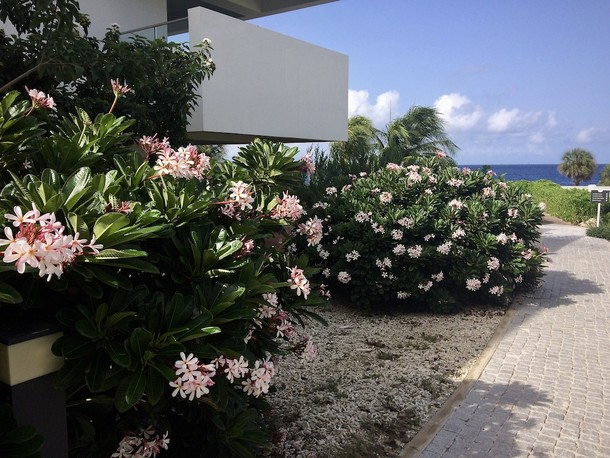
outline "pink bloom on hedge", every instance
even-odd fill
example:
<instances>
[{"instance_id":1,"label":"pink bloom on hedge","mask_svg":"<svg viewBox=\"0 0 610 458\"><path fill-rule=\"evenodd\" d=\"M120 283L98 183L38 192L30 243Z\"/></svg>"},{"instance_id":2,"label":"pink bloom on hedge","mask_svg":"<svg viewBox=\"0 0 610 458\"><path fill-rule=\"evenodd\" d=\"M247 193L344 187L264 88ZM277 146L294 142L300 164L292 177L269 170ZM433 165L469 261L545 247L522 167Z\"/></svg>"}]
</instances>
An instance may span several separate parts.
<instances>
[{"instance_id":1,"label":"pink bloom on hedge","mask_svg":"<svg viewBox=\"0 0 610 458\"><path fill-rule=\"evenodd\" d=\"M431 289L431 288L433 285L432 281L426 281L428 282L423 282L418 285L418 288L421 289L426 292Z\"/></svg>"},{"instance_id":2,"label":"pink bloom on hedge","mask_svg":"<svg viewBox=\"0 0 610 458\"><path fill-rule=\"evenodd\" d=\"M171 148L168 137L164 137L162 141L157 138L157 133L152 136L142 136L137 142L140 147L144 152L147 158L152 155Z\"/></svg>"},{"instance_id":3,"label":"pink bloom on hedge","mask_svg":"<svg viewBox=\"0 0 610 458\"><path fill-rule=\"evenodd\" d=\"M492 188L488 187L484 187L482 191L482 196L485 198L491 198L495 197L495 192Z\"/></svg>"},{"instance_id":4,"label":"pink bloom on hedge","mask_svg":"<svg viewBox=\"0 0 610 458\"><path fill-rule=\"evenodd\" d=\"M352 251L346 254L345 257L348 263L349 262L355 261L360 257L360 253L356 250L352 250Z\"/></svg>"},{"instance_id":5,"label":"pink bloom on hedge","mask_svg":"<svg viewBox=\"0 0 610 458\"><path fill-rule=\"evenodd\" d=\"M277 294L278 293L264 293L262 296L264 300L270 304L275 307L279 307L279 300Z\"/></svg>"},{"instance_id":6,"label":"pink bloom on hedge","mask_svg":"<svg viewBox=\"0 0 610 458\"><path fill-rule=\"evenodd\" d=\"M407 178L410 184L411 183L418 183L422 181L422 177L417 171L413 170L409 171Z\"/></svg>"},{"instance_id":7,"label":"pink bloom on hedge","mask_svg":"<svg viewBox=\"0 0 610 458\"><path fill-rule=\"evenodd\" d=\"M354 218L355 220L356 221L360 223L367 222L370 220L370 214L362 211L361 211L357 213L356 214Z\"/></svg>"},{"instance_id":8,"label":"pink bloom on hedge","mask_svg":"<svg viewBox=\"0 0 610 458\"><path fill-rule=\"evenodd\" d=\"M321 259L326 260L330 256L330 252L326 250L322 249L321 248L318 252L319 255ZM321 247L321 245L317 245L320 247Z\"/></svg>"},{"instance_id":9,"label":"pink bloom on hedge","mask_svg":"<svg viewBox=\"0 0 610 458\"><path fill-rule=\"evenodd\" d=\"M508 189L507 188L508 186L506 182L498 182L497 184L499 189L502 190Z\"/></svg>"},{"instance_id":10,"label":"pink bloom on hedge","mask_svg":"<svg viewBox=\"0 0 610 458\"><path fill-rule=\"evenodd\" d=\"M56 106L53 98L49 96L43 92L36 89L28 89L27 86L25 88L28 94L31 99L33 108L48 108L56 111Z\"/></svg>"},{"instance_id":11,"label":"pink bloom on hedge","mask_svg":"<svg viewBox=\"0 0 610 458\"><path fill-rule=\"evenodd\" d=\"M466 234L463 228L459 228L455 230L451 236L454 239L459 239L465 237Z\"/></svg>"},{"instance_id":12,"label":"pink bloom on hedge","mask_svg":"<svg viewBox=\"0 0 610 458\"><path fill-rule=\"evenodd\" d=\"M431 234L433 233L429 234L428 234L424 236L424 240L427 241L429 241L435 239L435 234Z\"/></svg>"},{"instance_id":13,"label":"pink bloom on hedge","mask_svg":"<svg viewBox=\"0 0 610 458\"><path fill-rule=\"evenodd\" d=\"M399 171L403 168L399 165L394 163L389 163L386 165L386 169L390 171Z\"/></svg>"},{"instance_id":14,"label":"pink bloom on hedge","mask_svg":"<svg viewBox=\"0 0 610 458\"><path fill-rule=\"evenodd\" d=\"M251 396L258 397L268 392L272 379L275 374L275 366L269 357L264 360L257 360L254 367L250 370L250 378L247 380L242 382L244 392Z\"/></svg>"},{"instance_id":15,"label":"pink bloom on hedge","mask_svg":"<svg viewBox=\"0 0 610 458\"><path fill-rule=\"evenodd\" d=\"M527 250L521 252L522 257L526 260L530 260L532 257L533 253L531 249L527 249Z\"/></svg>"},{"instance_id":16,"label":"pink bloom on hedge","mask_svg":"<svg viewBox=\"0 0 610 458\"><path fill-rule=\"evenodd\" d=\"M179 394L184 399L188 397L190 401L203 395L210 393L208 387L214 385L212 378L216 373L216 368L214 364L205 365L200 363L198 359L191 353L187 357L183 351L180 354L181 359L176 361L174 365L176 369L177 380L168 383L171 387L175 388L172 395L174 397Z\"/></svg>"},{"instance_id":17,"label":"pink bloom on hedge","mask_svg":"<svg viewBox=\"0 0 610 458\"><path fill-rule=\"evenodd\" d=\"M375 222L371 223L371 225L374 232L377 233L384 234L385 232L385 228L381 225Z\"/></svg>"},{"instance_id":18,"label":"pink bloom on hedge","mask_svg":"<svg viewBox=\"0 0 610 458\"><path fill-rule=\"evenodd\" d=\"M273 319L274 325L275 325L276 335L279 338L284 337L290 340L294 340L297 336L297 332L287 313L281 309Z\"/></svg>"},{"instance_id":19,"label":"pink bloom on hedge","mask_svg":"<svg viewBox=\"0 0 610 458\"><path fill-rule=\"evenodd\" d=\"M436 184L438 182L437 178L432 175L429 175L428 178L428 183L432 185Z\"/></svg>"},{"instance_id":20,"label":"pink bloom on hedge","mask_svg":"<svg viewBox=\"0 0 610 458\"><path fill-rule=\"evenodd\" d=\"M436 248L437 252L441 253L442 254L447 255L449 254L451 249L452 243L451 241L448 241L440 245Z\"/></svg>"},{"instance_id":21,"label":"pink bloom on hedge","mask_svg":"<svg viewBox=\"0 0 610 458\"><path fill-rule=\"evenodd\" d=\"M181 359L175 362L176 371L176 375L180 376L182 380L194 379L196 375L200 374L198 372L199 362L198 358L191 353L187 356L183 351L180 354Z\"/></svg>"},{"instance_id":22,"label":"pink bloom on hedge","mask_svg":"<svg viewBox=\"0 0 610 458\"><path fill-rule=\"evenodd\" d=\"M324 297L328 300L332 299L331 298L331 292L326 288L328 288L327 285L323 284L320 284L318 288L318 293L319 291L320 296Z\"/></svg>"},{"instance_id":23,"label":"pink bloom on hedge","mask_svg":"<svg viewBox=\"0 0 610 458\"><path fill-rule=\"evenodd\" d=\"M160 175L169 175L178 178L190 179L195 178L201 181L204 177L204 172L210 169L210 158L204 154L199 154L195 146L189 145L186 147L180 147L177 151L166 145L159 143L163 148L157 152L157 159L154 168Z\"/></svg>"},{"instance_id":24,"label":"pink bloom on hedge","mask_svg":"<svg viewBox=\"0 0 610 458\"><path fill-rule=\"evenodd\" d=\"M482 282L483 284L487 284L489 282L490 278L490 274L487 272L486 272L483 278Z\"/></svg>"},{"instance_id":25,"label":"pink bloom on hedge","mask_svg":"<svg viewBox=\"0 0 610 458\"><path fill-rule=\"evenodd\" d=\"M242 211L246 209L251 209L254 198L251 196L252 192L249 185L240 180L236 182L232 182L229 188L230 193L229 195L230 199L234 200Z\"/></svg>"},{"instance_id":26,"label":"pink bloom on hedge","mask_svg":"<svg viewBox=\"0 0 610 458\"><path fill-rule=\"evenodd\" d=\"M445 152L438 150L435 154L436 158L441 159L446 158L446 156L447 156Z\"/></svg>"},{"instance_id":27,"label":"pink bloom on hedge","mask_svg":"<svg viewBox=\"0 0 610 458\"><path fill-rule=\"evenodd\" d=\"M232 384L236 378L237 379L241 378L248 374L249 370L248 367L249 361L245 360L242 354L239 359L224 359L224 365L225 367L223 371L226 375L227 378Z\"/></svg>"},{"instance_id":28,"label":"pink bloom on hedge","mask_svg":"<svg viewBox=\"0 0 610 458\"><path fill-rule=\"evenodd\" d=\"M111 458L125 458L129 457L140 458L148 458L157 456L161 451L161 449L168 450L170 440L167 432L161 436L152 426L144 430L138 435L136 435L130 432L126 433L124 437L119 444L116 450L111 456Z\"/></svg>"},{"instance_id":29,"label":"pink bloom on hedge","mask_svg":"<svg viewBox=\"0 0 610 458\"><path fill-rule=\"evenodd\" d=\"M370 192L372 196L378 195L381 191L379 188L372 188Z\"/></svg>"},{"instance_id":30,"label":"pink bloom on hedge","mask_svg":"<svg viewBox=\"0 0 610 458\"><path fill-rule=\"evenodd\" d=\"M366 172L359 172L359 176L360 178L364 178L368 176L368 173Z\"/></svg>"},{"instance_id":31,"label":"pink bloom on hedge","mask_svg":"<svg viewBox=\"0 0 610 458\"><path fill-rule=\"evenodd\" d=\"M3 253L3 263L15 263L18 273L24 274L27 265L39 270L39 277L47 276L49 282L54 274L59 278L63 272L63 267L70 264L87 249L89 254L98 254L102 245L95 245L95 238L92 239L91 244L86 244L86 240L80 240L70 235L63 235L65 227L57 221L54 213L41 215L35 207L24 214L20 206L15 206L13 214L5 214L6 219L19 229L14 237L11 227L4 227L4 233L8 239L0 239L0 246L7 245Z\"/></svg>"},{"instance_id":32,"label":"pink bloom on hedge","mask_svg":"<svg viewBox=\"0 0 610 458\"><path fill-rule=\"evenodd\" d=\"M488 170L486 173L486 175L491 176L495 176L497 175L496 172L495 172L492 170Z\"/></svg>"},{"instance_id":33,"label":"pink bloom on hedge","mask_svg":"<svg viewBox=\"0 0 610 458\"><path fill-rule=\"evenodd\" d=\"M325 191L326 195L332 196L337 194L337 188L335 187L327 187Z\"/></svg>"},{"instance_id":34,"label":"pink bloom on hedge","mask_svg":"<svg viewBox=\"0 0 610 458\"><path fill-rule=\"evenodd\" d=\"M487 262L487 266L489 270L493 271L498 270L500 266L500 262L498 258L494 257L490 257L490 258Z\"/></svg>"},{"instance_id":35,"label":"pink bloom on hedge","mask_svg":"<svg viewBox=\"0 0 610 458\"><path fill-rule=\"evenodd\" d=\"M383 193L379 194L379 201L385 204L390 204L388 203L392 202L392 194L388 192L381 192Z\"/></svg>"},{"instance_id":36,"label":"pink bloom on hedge","mask_svg":"<svg viewBox=\"0 0 610 458\"><path fill-rule=\"evenodd\" d=\"M520 275L514 278L515 283L517 283L518 284L523 282L523 278L522 275Z\"/></svg>"},{"instance_id":37,"label":"pink bloom on hedge","mask_svg":"<svg viewBox=\"0 0 610 458\"><path fill-rule=\"evenodd\" d=\"M305 235L309 246L314 246L320 243L323 236L323 227L322 220L315 216L311 218L304 223L299 224L297 231L300 235Z\"/></svg>"},{"instance_id":38,"label":"pink bloom on hedge","mask_svg":"<svg viewBox=\"0 0 610 458\"><path fill-rule=\"evenodd\" d=\"M436 274L433 274L431 277L434 281L439 282L443 280L444 278L444 274L442 271Z\"/></svg>"},{"instance_id":39,"label":"pink bloom on hedge","mask_svg":"<svg viewBox=\"0 0 610 458\"><path fill-rule=\"evenodd\" d=\"M517 218L519 214L519 213L518 209L514 208L510 208L508 211L508 217L511 218Z\"/></svg>"},{"instance_id":40,"label":"pink bloom on hedge","mask_svg":"<svg viewBox=\"0 0 610 458\"><path fill-rule=\"evenodd\" d=\"M409 247L407 250L408 253L411 258L419 258L421 255L423 251L422 247L419 245L414 245L416 246Z\"/></svg>"},{"instance_id":41,"label":"pink bloom on hedge","mask_svg":"<svg viewBox=\"0 0 610 458\"><path fill-rule=\"evenodd\" d=\"M410 292L402 291L398 291L397 294L397 298L400 299L406 299L410 297L411 295L411 293Z\"/></svg>"},{"instance_id":42,"label":"pink bloom on hedge","mask_svg":"<svg viewBox=\"0 0 610 458\"><path fill-rule=\"evenodd\" d=\"M304 275L303 270L296 267L291 268L287 267L290 272L290 277L287 282L290 284L290 289L295 289L298 296L303 295L304 299L306 299L310 292L310 286L309 282Z\"/></svg>"},{"instance_id":43,"label":"pink bloom on hedge","mask_svg":"<svg viewBox=\"0 0 610 458\"><path fill-rule=\"evenodd\" d=\"M310 153L307 153L303 158L303 163L302 170L306 175L310 175L314 173L316 169Z\"/></svg>"},{"instance_id":44,"label":"pink bloom on hedge","mask_svg":"<svg viewBox=\"0 0 610 458\"><path fill-rule=\"evenodd\" d=\"M344 271L342 271L338 273L337 278L339 282L346 284L350 282L351 280L351 275L348 273Z\"/></svg>"},{"instance_id":45,"label":"pink bloom on hedge","mask_svg":"<svg viewBox=\"0 0 610 458\"><path fill-rule=\"evenodd\" d=\"M428 188L424 190L424 194L428 195L432 195L433 194L433 190L429 188Z\"/></svg>"},{"instance_id":46,"label":"pink bloom on hedge","mask_svg":"<svg viewBox=\"0 0 610 458\"><path fill-rule=\"evenodd\" d=\"M376 266L383 270L387 268L391 268L392 267L392 263L390 259L386 257L382 260L380 259L376 259Z\"/></svg>"},{"instance_id":47,"label":"pink bloom on hedge","mask_svg":"<svg viewBox=\"0 0 610 458\"><path fill-rule=\"evenodd\" d=\"M112 90L115 96L116 97L120 97L119 96L134 92L133 89L128 86L125 82L121 84L118 79L111 79L111 84Z\"/></svg>"},{"instance_id":48,"label":"pink bloom on hedge","mask_svg":"<svg viewBox=\"0 0 610 458\"><path fill-rule=\"evenodd\" d=\"M277 197L277 206L273 210L271 214L271 218L276 219L288 219L292 221L298 220L303 214L303 208L300 204L299 200L296 196L290 195L284 191L283 198Z\"/></svg>"},{"instance_id":49,"label":"pink bloom on hedge","mask_svg":"<svg viewBox=\"0 0 610 458\"><path fill-rule=\"evenodd\" d=\"M348 184L346 185L344 185L341 190L342 193L347 191L351 189L352 189L352 185Z\"/></svg>"},{"instance_id":50,"label":"pink bloom on hedge","mask_svg":"<svg viewBox=\"0 0 610 458\"><path fill-rule=\"evenodd\" d=\"M396 256L400 256L404 254L406 252L406 248L403 244L399 244L395 246L392 251Z\"/></svg>"},{"instance_id":51,"label":"pink bloom on hedge","mask_svg":"<svg viewBox=\"0 0 610 458\"><path fill-rule=\"evenodd\" d=\"M539 209L544 212L546 210L547 206L545 202L540 202L538 205Z\"/></svg>"},{"instance_id":52,"label":"pink bloom on hedge","mask_svg":"<svg viewBox=\"0 0 610 458\"><path fill-rule=\"evenodd\" d=\"M501 244L504 245L508 242L508 238L506 234L505 233L501 233L496 236L496 240Z\"/></svg>"},{"instance_id":53,"label":"pink bloom on hedge","mask_svg":"<svg viewBox=\"0 0 610 458\"><path fill-rule=\"evenodd\" d=\"M471 278L466 280L466 288L471 291L477 291L481 286L481 281L475 278Z\"/></svg>"},{"instance_id":54,"label":"pink bloom on hedge","mask_svg":"<svg viewBox=\"0 0 610 458\"><path fill-rule=\"evenodd\" d=\"M401 240L403 237L403 231L399 230L392 230L391 233L392 238L395 240Z\"/></svg>"},{"instance_id":55,"label":"pink bloom on hedge","mask_svg":"<svg viewBox=\"0 0 610 458\"><path fill-rule=\"evenodd\" d=\"M494 286L489 289L489 293L492 295L500 296L503 294L504 290L503 291L503 286L499 285L501 286Z\"/></svg>"},{"instance_id":56,"label":"pink bloom on hedge","mask_svg":"<svg viewBox=\"0 0 610 458\"><path fill-rule=\"evenodd\" d=\"M398 224L406 228L407 229L412 228L414 225L414 220L405 216L397 221Z\"/></svg>"},{"instance_id":57,"label":"pink bloom on hedge","mask_svg":"<svg viewBox=\"0 0 610 458\"><path fill-rule=\"evenodd\" d=\"M448 185L454 187L459 187L463 185L464 184L463 180L458 179L454 178L452 178L447 181L447 183Z\"/></svg>"}]
</instances>

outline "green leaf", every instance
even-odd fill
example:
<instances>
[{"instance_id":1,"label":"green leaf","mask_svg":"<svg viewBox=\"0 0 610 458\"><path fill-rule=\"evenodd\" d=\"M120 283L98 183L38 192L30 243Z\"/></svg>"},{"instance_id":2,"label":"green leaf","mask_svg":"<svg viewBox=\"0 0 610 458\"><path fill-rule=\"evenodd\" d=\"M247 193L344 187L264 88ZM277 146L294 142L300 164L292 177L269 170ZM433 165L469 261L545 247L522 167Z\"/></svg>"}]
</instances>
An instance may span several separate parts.
<instances>
[{"instance_id":1,"label":"green leaf","mask_svg":"<svg viewBox=\"0 0 610 458\"><path fill-rule=\"evenodd\" d=\"M125 215L118 213L108 213L98 218L94 225L93 232L98 242L103 243L105 238L123 228L129 225L129 219Z\"/></svg>"},{"instance_id":2,"label":"green leaf","mask_svg":"<svg viewBox=\"0 0 610 458\"><path fill-rule=\"evenodd\" d=\"M147 392L148 400L152 406L158 403L168 386L167 382L163 376L152 367L147 367Z\"/></svg>"},{"instance_id":3,"label":"green leaf","mask_svg":"<svg viewBox=\"0 0 610 458\"><path fill-rule=\"evenodd\" d=\"M147 383L147 379L144 368L136 372L132 373L128 380L129 380L127 388L125 395L125 400L128 405L134 405L141 399L144 392L146 388Z\"/></svg>"},{"instance_id":4,"label":"green leaf","mask_svg":"<svg viewBox=\"0 0 610 458\"><path fill-rule=\"evenodd\" d=\"M131 249L120 250L112 249L105 249L95 256L96 259L124 259L129 258L144 257L148 255L146 251Z\"/></svg>"},{"instance_id":5,"label":"green leaf","mask_svg":"<svg viewBox=\"0 0 610 458\"><path fill-rule=\"evenodd\" d=\"M142 328L136 328L132 333L129 339L129 343L131 348L138 357L143 357L145 352L148 348L154 337L152 333L146 329Z\"/></svg>"},{"instance_id":6,"label":"green leaf","mask_svg":"<svg viewBox=\"0 0 610 458\"><path fill-rule=\"evenodd\" d=\"M15 304L23 302L23 298L17 290L11 286L3 282L0 282L0 302L12 304Z\"/></svg>"}]
</instances>

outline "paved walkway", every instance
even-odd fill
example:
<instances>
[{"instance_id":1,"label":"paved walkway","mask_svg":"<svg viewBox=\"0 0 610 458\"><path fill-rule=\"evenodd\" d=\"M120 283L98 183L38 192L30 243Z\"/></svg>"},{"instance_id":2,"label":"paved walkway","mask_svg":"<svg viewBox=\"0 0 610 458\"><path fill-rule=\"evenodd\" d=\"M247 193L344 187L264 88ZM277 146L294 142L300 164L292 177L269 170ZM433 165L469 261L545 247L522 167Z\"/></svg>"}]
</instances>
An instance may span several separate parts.
<instances>
[{"instance_id":1,"label":"paved walkway","mask_svg":"<svg viewBox=\"0 0 610 458\"><path fill-rule=\"evenodd\" d=\"M544 224L542 241L549 249L549 263L544 280L544 285L519 301L511 321L490 361L460 406L456 408L437 434L420 455L424 458L484 456L497 458L510 457L610 457L610 243L604 240L587 237L583 228L557 224Z\"/></svg>"}]
</instances>

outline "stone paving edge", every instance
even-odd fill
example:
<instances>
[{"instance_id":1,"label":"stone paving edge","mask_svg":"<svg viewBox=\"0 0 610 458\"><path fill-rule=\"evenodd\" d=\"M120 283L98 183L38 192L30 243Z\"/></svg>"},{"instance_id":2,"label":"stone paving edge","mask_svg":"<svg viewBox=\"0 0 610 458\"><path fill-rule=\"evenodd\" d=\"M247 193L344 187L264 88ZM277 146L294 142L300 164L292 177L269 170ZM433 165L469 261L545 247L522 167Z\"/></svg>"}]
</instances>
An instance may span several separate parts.
<instances>
[{"instance_id":1,"label":"stone paving edge","mask_svg":"<svg viewBox=\"0 0 610 458\"><path fill-rule=\"evenodd\" d=\"M513 319L518 310L524 306L524 297L517 297L508 308L505 315L498 325L489 342L465 377L457 388L447 400L443 404L435 414L414 437L405 447L398 458L418 458L442 428L453 412L459 407L481 375L494 354Z\"/></svg>"}]
</instances>

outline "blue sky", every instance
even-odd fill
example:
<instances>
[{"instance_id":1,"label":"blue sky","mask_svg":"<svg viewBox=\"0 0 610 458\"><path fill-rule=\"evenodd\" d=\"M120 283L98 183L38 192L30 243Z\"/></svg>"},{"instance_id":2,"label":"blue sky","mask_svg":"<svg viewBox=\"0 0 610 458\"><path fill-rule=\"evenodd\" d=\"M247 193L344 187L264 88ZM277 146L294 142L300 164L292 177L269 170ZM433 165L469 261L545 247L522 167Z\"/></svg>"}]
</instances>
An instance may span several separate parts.
<instances>
[{"instance_id":1,"label":"blue sky","mask_svg":"<svg viewBox=\"0 0 610 458\"><path fill-rule=\"evenodd\" d=\"M562 153L577 146L592 151L600 164L610 162L610 0L503 0L340 0L332 3L250 21L257 25L349 55L349 113L369 116L380 129L393 117L403 114L413 105L436 106L443 116L450 136L461 149L456 158L459 164L559 163Z\"/></svg>"}]
</instances>

